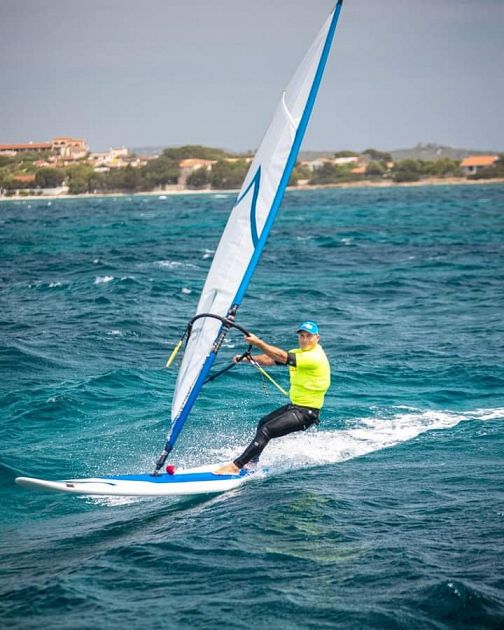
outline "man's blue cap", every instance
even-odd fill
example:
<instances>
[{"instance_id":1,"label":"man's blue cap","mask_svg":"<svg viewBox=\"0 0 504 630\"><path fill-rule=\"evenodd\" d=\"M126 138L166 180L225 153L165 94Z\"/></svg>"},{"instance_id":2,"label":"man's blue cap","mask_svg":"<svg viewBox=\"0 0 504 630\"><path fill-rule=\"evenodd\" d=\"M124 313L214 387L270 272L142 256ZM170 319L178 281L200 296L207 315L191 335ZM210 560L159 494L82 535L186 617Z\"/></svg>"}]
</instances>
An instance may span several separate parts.
<instances>
[{"instance_id":1,"label":"man's blue cap","mask_svg":"<svg viewBox=\"0 0 504 630\"><path fill-rule=\"evenodd\" d=\"M319 333L319 328L316 322L312 321L304 321L298 326L297 331L298 333L302 330L308 332L308 333L318 335Z\"/></svg>"}]
</instances>

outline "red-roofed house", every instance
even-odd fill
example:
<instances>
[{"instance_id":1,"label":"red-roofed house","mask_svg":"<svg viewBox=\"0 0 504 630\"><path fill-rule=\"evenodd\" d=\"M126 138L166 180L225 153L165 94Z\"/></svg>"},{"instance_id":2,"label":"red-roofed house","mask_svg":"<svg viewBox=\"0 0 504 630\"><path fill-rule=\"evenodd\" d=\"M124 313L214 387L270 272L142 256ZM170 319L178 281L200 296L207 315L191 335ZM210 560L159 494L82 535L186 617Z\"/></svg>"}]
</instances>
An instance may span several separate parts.
<instances>
[{"instance_id":1,"label":"red-roofed house","mask_svg":"<svg viewBox=\"0 0 504 630\"><path fill-rule=\"evenodd\" d=\"M365 175L367 170L367 166L365 165L361 165L354 168L353 168L351 172L354 174L359 175Z\"/></svg>"},{"instance_id":2,"label":"red-roofed house","mask_svg":"<svg viewBox=\"0 0 504 630\"><path fill-rule=\"evenodd\" d=\"M466 175L471 175L476 173L483 168L489 167L494 165L499 158L499 155L477 155L475 156L469 156L464 159L461 163L461 167Z\"/></svg>"},{"instance_id":3,"label":"red-roofed house","mask_svg":"<svg viewBox=\"0 0 504 630\"><path fill-rule=\"evenodd\" d=\"M0 144L0 154L7 155L16 155L19 153L24 153L39 152L49 150L51 150L52 146L51 142L30 142L28 143L6 144Z\"/></svg>"},{"instance_id":4,"label":"red-roofed house","mask_svg":"<svg viewBox=\"0 0 504 630\"><path fill-rule=\"evenodd\" d=\"M63 136L54 138L51 142L35 142L11 144L0 144L0 154L13 156L22 153L27 153L47 151L51 151L59 156L62 160L73 160L85 157L89 150L85 140Z\"/></svg>"},{"instance_id":5,"label":"red-roofed house","mask_svg":"<svg viewBox=\"0 0 504 630\"><path fill-rule=\"evenodd\" d=\"M33 174L26 174L24 175L15 175L13 179L17 182L24 184L30 184L35 183L37 177Z\"/></svg>"}]
</instances>

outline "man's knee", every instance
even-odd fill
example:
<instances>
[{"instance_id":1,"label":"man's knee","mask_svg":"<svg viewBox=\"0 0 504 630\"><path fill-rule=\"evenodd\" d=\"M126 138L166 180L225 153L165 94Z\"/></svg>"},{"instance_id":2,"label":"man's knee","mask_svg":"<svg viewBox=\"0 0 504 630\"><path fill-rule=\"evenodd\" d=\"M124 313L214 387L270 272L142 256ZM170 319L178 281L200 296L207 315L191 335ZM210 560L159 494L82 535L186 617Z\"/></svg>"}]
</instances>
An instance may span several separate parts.
<instances>
[{"instance_id":1,"label":"man's knee","mask_svg":"<svg viewBox=\"0 0 504 630\"><path fill-rule=\"evenodd\" d=\"M260 444L266 443L271 439L271 435L269 430L267 426L259 426L257 432L256 431L255 441L259 443Z\"/></svg>"}]
</instances>

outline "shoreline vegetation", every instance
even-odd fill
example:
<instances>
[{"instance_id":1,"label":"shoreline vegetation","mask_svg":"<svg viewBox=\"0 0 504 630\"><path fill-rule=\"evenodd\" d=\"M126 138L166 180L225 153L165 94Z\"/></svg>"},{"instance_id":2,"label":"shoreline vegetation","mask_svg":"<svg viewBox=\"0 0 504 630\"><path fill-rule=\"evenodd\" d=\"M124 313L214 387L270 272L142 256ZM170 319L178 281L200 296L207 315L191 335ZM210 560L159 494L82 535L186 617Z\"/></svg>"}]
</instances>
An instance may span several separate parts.
<instances>
[{"instance_id":1,"label":"shoreline vegetation","mask_svg":"<svg viewBox=\"0 0 504 630\"><path fill-rule=\"evenodd\" d=\"M0 154L0 200L22 200L135 195L153 195L234 193L239 190L253 159L252 154L233 154L219 149L197 145L188 145L177 148L165 148L159 155L149 156L131 154L125 149L111 157L106 154L84 154L77 159L65 159L49 150L9 154ZM288 190L313 190L327 188L349 188L504 183L504 155L476 155L460 159L449 157L445 152L437 150L434 157L426 160L421 152L420 158L392 159L392 154L374 149L368 149L361 153L348 150L321 154L297 162L290 179Z\"/></svg>"},{"instance_id":2,"label":"shoreline vegetation","mask_svg":"<svg viewBox=\"0 0 504 630\"><path fill-rule=\"evenodd\" d=\"M71 199L114 198L114 197L151 196L161 198L171 196L194 195L238 194L240 188L222 189L195 189L173 186L169 188L149 191L129 192L120 191L116 192L97 192L77 194L62 193L54 194L34 194L10 196L0 195L0 201L47 201ZM440 186L468 186L479 185L504 184L504 178L470 180L466 178L460 177L458 178L431 178L413 182L395 182L391 180L374 181L370 180L364 180L357 182L350 182L335 184L287 186L287 192L300 192L320 190L341 189L386 188L394 188Z\"/></svg>"}]
</instances>

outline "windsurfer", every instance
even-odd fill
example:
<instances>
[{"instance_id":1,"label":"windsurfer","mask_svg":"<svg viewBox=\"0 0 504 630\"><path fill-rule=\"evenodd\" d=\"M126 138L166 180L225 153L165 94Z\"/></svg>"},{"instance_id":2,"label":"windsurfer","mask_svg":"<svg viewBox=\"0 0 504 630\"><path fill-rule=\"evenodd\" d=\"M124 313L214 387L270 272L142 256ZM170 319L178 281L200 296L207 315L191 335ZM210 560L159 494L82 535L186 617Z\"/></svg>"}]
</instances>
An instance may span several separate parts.
<instances>
[{"instance_id":1,"label":"windsurfer","mask_svg":"<svg viewBox=\"0 0 504 630\"><path fill-rule=\"evenodd\" d=\"M250 463L257 462L262 452L270 440L298 431L302 431L319 422L319 414L323 404L325 394L330 384L330 366L326 355L319 343L320 338L318 325L312 321L305 321L297 329L299 348L288 351L269 344L253 334L245 337L246 342L262 351L262 354L252 356L253 360L260 365L265 366L285 365L289 366L290 386L289 396L290 403L279 408L263 417L258 423L255 437L240 456L233 461L217 469L215 474L238 474L243 467ZM242 355L238 355L233 359L236 363ZM249 362L246 356L242 361Z\"/></svg>"}]
</instances>

